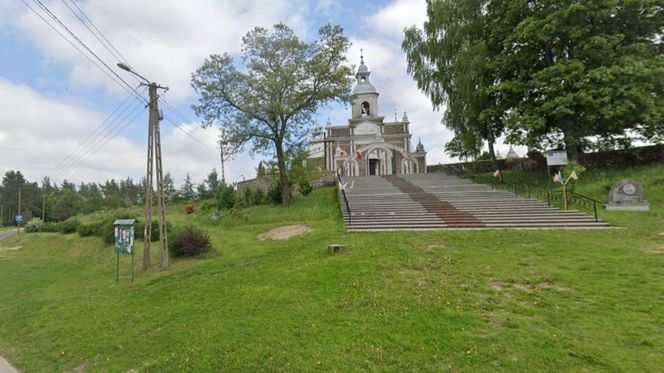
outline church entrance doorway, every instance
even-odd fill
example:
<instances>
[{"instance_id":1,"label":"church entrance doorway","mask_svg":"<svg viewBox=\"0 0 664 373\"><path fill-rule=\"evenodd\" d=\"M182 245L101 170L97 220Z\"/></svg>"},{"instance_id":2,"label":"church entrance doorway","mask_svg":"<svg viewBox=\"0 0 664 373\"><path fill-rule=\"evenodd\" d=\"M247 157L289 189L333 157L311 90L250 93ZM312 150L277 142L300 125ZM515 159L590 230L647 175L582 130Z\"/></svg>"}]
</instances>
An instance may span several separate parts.
<instances>
[{"instance_id":1,"label":"church entrance doorway","mask_svg":"<svg viewBox=\"0 0 664 373\"><path fill-rule=\"evenodd\" d=\"M377 159L370 159L369 162L369 175L377 175L378 166L379 164L379 160Z\"/></svg>"}]
</instances>

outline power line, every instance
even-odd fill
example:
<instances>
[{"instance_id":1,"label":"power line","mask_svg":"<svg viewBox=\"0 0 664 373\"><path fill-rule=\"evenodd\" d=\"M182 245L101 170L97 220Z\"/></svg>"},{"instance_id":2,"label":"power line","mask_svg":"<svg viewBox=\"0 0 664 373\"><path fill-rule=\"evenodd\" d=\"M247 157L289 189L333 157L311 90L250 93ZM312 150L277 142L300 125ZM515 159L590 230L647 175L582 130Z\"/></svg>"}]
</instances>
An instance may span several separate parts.
<instances>
[{"instance_id":1,"label":"power line","mask_svg":"<svg viewBox=\"0 0 664 373\"><path fill-rule=\"evenodd\" d=\"M120 127L123 122L127 120L127 118L137 111L142 106L136 106L128 113L115 125L110 129L108 133L96 141L96 143L90 145L90 147L86 153L79 156L73 159L65 165L60 168L60 172L58 174L63 172L67 172L81 163L81 161L87 159L91 155L98 151L100 148L126 128L130 123L126 123L124 126ZM137 114L132 120L139 116Z\"/></svg>"},{"instance_id":2,"label":"power line","mask_svg":"<svg viewBox=\"0 0 664 373\"><path fill-rule=\"evenodd\" d=\"M70 153L55 166L55 171L63 168L75 158L76 158L78 153L86 151L86 148L91 148L104 133L108 131L109 133L116 127L110 128L132 105L126 105L129 101L130 99L135 98L132 92L94 129L78 146L75 150ZM144 88L142 92L146 92Z\"/></svg>"},{"instance_id":3,"label":"power line","mask_svg":"<svg viewBox=\"0 0 664 373\"><path fill-rule=\"evenodd\" d=\"M113 69L104 61L93 51L72 31L47 7L43 4L41 0L32 0L36 3L57 23L75 40L89 53L97 60L123 84L130 90L136 93L136 95L147 103L147 101L143 97L139 95L137 91Z\"/></svg>"},{"instance_id":4,"label":"power line","mask_svg":"<svg viewBox=\"0 0 664 373\"><path fill-rule=\"evenodd\" d=\"M87 23L82 20L72 9L68 4L66 0L62 0L67 6L77 17L86 27L97 39L101 43L106 47L107 44L113 51L107 49L110 53L120 61L127 61L127 60L111 42L104 35L96 26L94 23L78 5L73 0L69 0L83 16L87 22ZM87 25L88 22L98 34L107 43L105 45Z\"/></svg>"},{"instance_id":5,"label":"power line","mask_svg":"<svg viewBox=\"0 0 664 373\"><path fill-rule=\"evenodd\" d=\"M171 105L164 99L162 99L162 101L167 109L177 116L179 119L186 123L194 123L194 121L192 121L185 117L176 109ZM197 142L202 143L190 133L185 131L186 134ZM203 145L209 148L212 148L208 145L204 144ZM202 130L201 127L197 127L197 128Z\"/></svg>"},{"instance_id":6,"label":"power line","mask_svg":"<svg viewBox=\"0 0 664 373\"><path fill-rule=\"evenodd\" d=\"M115 77L105 70L94 60L87 54L83 51L75 44L54 26L46 19L36 10L31 7L25 0L20 1L25 5L45 23L54 31L59 35L81 54L90 61L93 65L99 69L116 83L122 86L122 84L117 81Z\"/></svg>"},{"instance_id":7,"label":"power line","mask_svg":"<svg viewBox=\"0 0 664 373\"><path fill-rule=\"evenodd\" d=\"M88 159L92 155L96 153L100 148L106 144L125 129L145 111L147 107L136 106L123 120L135 112L137 108L142 109L137 112L136 115L126 122L125 125L115 131L116 132L105 137L105 141L99 143L97 147L93 151L89 152L86 156L82 158L77 162L71 165L65 170L58 172L54 178L55 179L64 176L75 169Z\"/></svg>"},{"instance_id":8,"label":"power line","mask_svg":"<svg viewBox=\"0 0 664 373\"><path fill-rule=\"evenodd\" d=\"M212 150L216 151L216 148L210 146L204 143L195 137L191 135L192 134L180 127L181 126L176 123L171 119L169 117L165 117L165 118L169 123L170 124L177 129L182 132L196 142L205 147Z\"/></svg>"}]
</instances>

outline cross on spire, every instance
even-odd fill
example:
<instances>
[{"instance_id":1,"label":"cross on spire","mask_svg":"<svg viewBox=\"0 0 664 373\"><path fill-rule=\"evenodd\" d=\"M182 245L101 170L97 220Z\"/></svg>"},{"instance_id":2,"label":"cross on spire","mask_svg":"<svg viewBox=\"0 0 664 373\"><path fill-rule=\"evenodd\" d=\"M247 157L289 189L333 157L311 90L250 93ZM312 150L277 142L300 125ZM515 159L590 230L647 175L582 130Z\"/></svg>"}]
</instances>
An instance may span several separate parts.
<instances>
[{"instance_id":1,"label":"cross on spire","mask_svg":"<svg viewBox=\"0 0 664 373\"><path fill-rule=\"evenodd\" d=\"M360 49L361 53L361 63L363 64L364 63L363 58L363 49L362 48Z\"/></svg>"}]
</instances>

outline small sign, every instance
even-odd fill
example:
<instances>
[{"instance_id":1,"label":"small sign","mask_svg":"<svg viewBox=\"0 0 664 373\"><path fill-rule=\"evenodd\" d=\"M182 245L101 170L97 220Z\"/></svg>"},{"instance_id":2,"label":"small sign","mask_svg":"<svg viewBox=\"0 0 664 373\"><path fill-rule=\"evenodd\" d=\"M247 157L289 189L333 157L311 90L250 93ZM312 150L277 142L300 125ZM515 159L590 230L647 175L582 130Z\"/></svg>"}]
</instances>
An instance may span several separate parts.
<instances>
[{"instance_id":1,"label":"small sign","mask_svg":"<svg viewBox=\"0 0 664 373\"><path fill-rule=\"evenodd\" d=\"M547 166L556 166L567 165L568 161L567 156L567 154L565 150L558 150L554 151L550 151L546 152Z\"/></svg>"},{"instance_id":2,"label":"small sign","mask_svg":"<svg viewBox=\"0 0 664 373\"><path fill-rule=\"evenodd\" d=\"M23 215L16 215L15 219L17 223L18 222L22 222L23 220Z\"/></svg>"},{"instance_id":3,"label":"small sign","mask_svg":"<svg viewBox=\"0 0 664 373\"><path fill-rule=\"evenodd\" d=\"M134 280L134 253L135 219L119 219L114 222L115 249L116 257L116 282L119 282L119 270L120 254L126 254L131 255L131 275L132 283Z\"/></svg>"}]
</instances>

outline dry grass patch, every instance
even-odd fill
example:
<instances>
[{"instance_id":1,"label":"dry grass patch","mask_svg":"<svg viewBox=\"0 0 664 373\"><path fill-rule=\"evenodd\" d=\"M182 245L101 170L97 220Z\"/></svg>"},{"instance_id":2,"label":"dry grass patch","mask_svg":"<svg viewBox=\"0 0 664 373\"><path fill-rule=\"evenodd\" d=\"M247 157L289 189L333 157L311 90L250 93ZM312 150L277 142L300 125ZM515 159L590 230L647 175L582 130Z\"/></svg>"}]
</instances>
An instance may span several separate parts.
<instances>
[{"instance_id":1,"label":"dry grass patch","mask_svg":"<svg viewBox=\"0 0 664 373\"><path fill-rule=\"evenodd\" d=\"M271 239L274 240L287 240L293 237L299 236L309 232L313 231L313 229L307 226L303 225L290 225L276 228L258 235L258 239L261 240Z\"/></svg>"}]
</instances>

